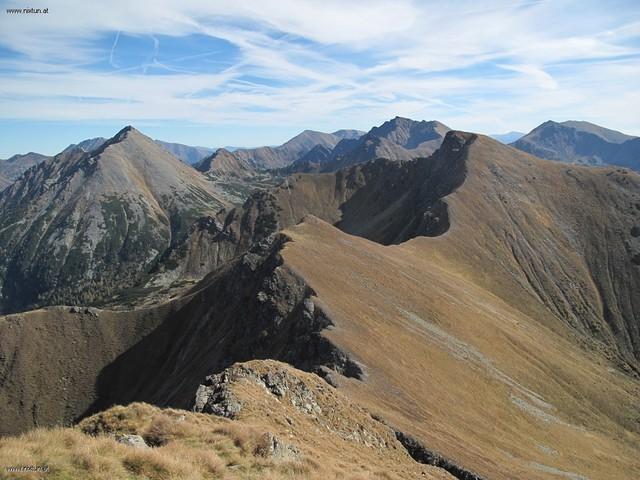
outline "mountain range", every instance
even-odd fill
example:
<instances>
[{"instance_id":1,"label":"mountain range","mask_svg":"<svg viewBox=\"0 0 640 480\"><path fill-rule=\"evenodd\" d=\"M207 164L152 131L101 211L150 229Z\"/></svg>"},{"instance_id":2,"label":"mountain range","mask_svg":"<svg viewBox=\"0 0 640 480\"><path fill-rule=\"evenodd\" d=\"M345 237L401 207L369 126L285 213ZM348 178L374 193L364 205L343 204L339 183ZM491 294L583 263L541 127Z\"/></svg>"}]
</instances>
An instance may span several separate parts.
<instances>
[{"instance_id":1,"label":"mountain range","mask_svg":"<svg viewBox=\"0 0 640 480\"><path fill-rule=\"evenodd\" d=\"M302 157L317 145L332 149L340 142L344 140L352 140L358 137L364 133L356 130L339 130L333 133L326 133L309 130L305 130L300 134L281 145L276 147L260 147L252 149L239 148L233 152L239 159L247 163L252 167L258 169L269 169L285 167Z\"/></svg>"},{"instance_id":2,"label":"mountain range","mask_svg":"<svg viewBox=\"0 0 640 480\"><path fill-rule=\"evenodd\" d=\"M543 125L510 146L483 135L452 130L442 124L396 117L367 132L325 133L306 131L279 147L213 151L191 167L130 126L108 140L71 148L30 168L0 193L0 278L4 316L0 316L0 435L30 434L0 439L0 462L46 463L71 478L83 476L172 478L226 476L232 478L363 478L498 479L629 479L640 470L640 322L640 174L616 165L593 168L570 156L549 161L521 150L526 147L580 154L588 146L633 144L637 139L585 123Z\"/></svg>"},{"instance_id":3,"label":"mountain range","mask_svg":"<svg viewBox=\"0 0 640 480\"><path fill-rule=\"evenodd\" d=\"M330 153L324 145L325 151L317 149L309 152L309 156L303 157L289 165L285 171L289 173L307 173L316 171L327 172L335 171L348 166L369 161L378 158L385 158L393 160L408 160L413 158L429 156L439 147L446 133L450 129L442 123L435 121L422 121L418 122L402 117L396 117L378 127L374 127L367 133L357 138L346 138L337 143Z\"/></svg>"}]
</instances>

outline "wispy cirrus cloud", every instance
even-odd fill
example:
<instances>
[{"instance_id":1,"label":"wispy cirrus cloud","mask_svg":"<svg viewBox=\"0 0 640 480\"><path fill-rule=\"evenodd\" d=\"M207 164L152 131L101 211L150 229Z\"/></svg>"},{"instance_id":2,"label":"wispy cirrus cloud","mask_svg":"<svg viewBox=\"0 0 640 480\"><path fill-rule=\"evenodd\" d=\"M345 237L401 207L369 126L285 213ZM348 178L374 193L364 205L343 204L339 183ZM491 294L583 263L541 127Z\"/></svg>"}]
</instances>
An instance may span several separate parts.
<instances>
[{"instance_id":1,"label":"wispy cirrus cloud","mask_svg":"<svg viewBox=\"0 0 640 480\"><path fill-rule=\"evenodd\" d=\"M636 112L640 107L637 85L640 45L640 5L636 2L512 1L460 2L377 1L352 2L297 0L268 0L261 2L215 1L115 1L100 5L78 0L30 3L30 7L50 9L48 15L10 14L0 11L0 119L71 121L174 122L178 130L185 123L238 125L238 135L228 140L213 138L207 144L249 142L250 132L240 132L240 128L282 125L283 129L356 127L365 129L396 114L421 118L436 118L459 128L488 132L515 129L526 130L547 119L583 118L640 135ZM22 8L22 2L9 0L6 8Z\"/></svg>"}]
</instances>

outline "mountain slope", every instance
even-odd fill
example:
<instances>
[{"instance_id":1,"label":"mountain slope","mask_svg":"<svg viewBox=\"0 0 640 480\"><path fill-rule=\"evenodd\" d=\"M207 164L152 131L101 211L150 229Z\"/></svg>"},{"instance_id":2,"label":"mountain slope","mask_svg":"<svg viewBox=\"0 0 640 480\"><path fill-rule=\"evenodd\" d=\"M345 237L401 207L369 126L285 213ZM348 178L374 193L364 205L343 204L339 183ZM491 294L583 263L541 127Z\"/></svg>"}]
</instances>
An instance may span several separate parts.
<instances>
[{"instance_id":1,"label":"mountain slope","mask_svg":"<svg viewBox=\"0 0 640 480\"><path fill-rule=\"evenodd\" d=\"M551 330L543 324L554 319L549 314L533 317L474 283L455 258L451 263L438 246L454 231L435 239L417 238L400 247L386 248L368 241L343 234L321 222L308 221L294 228L282 257L305 278L336 326L324 334L342 350L347 351L366 373L364 382L340 379L339 387L378 418L417 440L427 450L434 451L487 479L550 479L562 474L572 478L625 478L640 468L637 458L638 409L633 400L640 387L637 379L614 372L612 365L596 351L585 351L569 327ZM616 463L609 462L610 454L616 457Z\"/></svg>"},{"instance_id":2,"label":"mountain slope","mask_svg":"<svg viewBox=\"0 0 640 480\"><path fill-rule=\"evenodd\" d=\"M268 374L268 362L236 367L212 381L209 375L242 358L277 358L322 375L355 405L341 405L337 418L347 421L362 409L393 431L415 458L439 458L481 478L551 480L560 472L573 477L623 479L640 467L637 458L638 430L636 397L640 390L638 379L621 373L597 351L587 352L570 328L548 329L543 323L553 320L548 311L540 317L530 316L469 279L457 258L442 257L438 243L446 237L420 238L392 248L346 234L311 216L285 234L291 238L266 254L250 252L230 269L214 274L189 296L156 309L117 313L101 311L70 313L57 309L0 318L3 341L0 369L5 376L3 426L15 428L17 421L52 422L96 401L92 409L138 400L186 408L202 397L198 385L209 386L214 393L210 412L236 412L238 425L250 418L279 422L278 409L290 403L281 372ZM308 427L305 418L287 413L291 420L276 424L295 429L293 440L301 448L309 448L300 440L315 436L336 406L316 411L307 394L302 402L291 403L316 417ZM97 327L132 332L103 343L98 335L91 335L91 343L65 346L64 339ZM43 383L24 389L25 380L35 373ZM364 429L345 430L350 439L372 429L363 422ZM39 330L48 333L44 346L34 332ZM302 375L288 385L297 385L312 378ZM101 369L98 362L115 359Z\"/></svg>"},{"instance_id":3,"label":"mountain slope","mask_svg":"<svg viewBox=\"0 0 640 480\"><path fill-rule=\"evenodd\" d=\"M2 284L1 302L4 308L14 310L29 306L65 302L92 303L105 298L114 292L135 284L163 251L173 243L177 242L196 218L216 212L226 204L217 198L212 186L198 173L180 162L135 129L128 126L97 150L87 153L77 148L46 161L33 168L0 195L0 280Z\"/></svg>"},{"instance_id":4,"label":"mountain slope","mask_svg":"<svg viewBox=\"0 0 640 480\"><path fill-rule=\"evenodd\" d=\"M640 143L636 137L630 136L586 122L570 121L559 123L548 121L539 126L523 137L513 143L514 147L542 158L580 164L595 165L612 164L640 170Z\"/></svg>"},{"instance_id":5,"label":"mountain slope","mask_svg":"<svg viewBox=\"0 0 640 480\"><path fill-rule=\"evenodd\" d=\"M159 145L167 151L182 161L191 165L195 164L204 158L214 153L215 149L207 147L197 147L176 143L167 142L159 140L153 140Z\"/></svg>"},{"instance_id":6,"label":"mountain slope","mask_svg":"<svg viewBox=\"0 0 640 480\"><path fill-rule=\"evenodd\" d=\"M5 188L11 184L11 181L2 175L0 173L0 191L4 190Z\"/></svg>"}]
</instances>

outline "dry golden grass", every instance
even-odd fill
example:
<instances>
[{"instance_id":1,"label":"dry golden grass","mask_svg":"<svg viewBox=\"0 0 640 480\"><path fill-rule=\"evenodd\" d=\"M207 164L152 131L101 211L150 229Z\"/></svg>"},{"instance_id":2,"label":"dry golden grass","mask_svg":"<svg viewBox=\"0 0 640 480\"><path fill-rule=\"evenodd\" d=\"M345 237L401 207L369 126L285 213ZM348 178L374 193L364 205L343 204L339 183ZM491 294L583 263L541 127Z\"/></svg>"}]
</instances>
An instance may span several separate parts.
<instances>
[{"instance_id":1,"label":"dry golden grass","mask_svg":"<svg viewBox=\"0 0 640 480\"><path fill-rule=\"evenodd\" d=\"M286 245L283 255L286 264L302 275L317 294L315 301L337 324L324 334L365 366L366 382L343 380L341 390L392 425L421 439L426 445L471 470L492 479L558 479L552 468L574 478L624 480L640 477L640 436L637 429L639 382L618 372L599 352L586 352L579 346L575 336L547 312L545 318L533 318L512 305L529 307L514 292L500 291L505 297L511 294L511 305L490 291L469 280L471 265L458 262L460 254L443 255L443 248L456 238L417 239L400 246L387 247L345 234L319 220L312 218L287 232L294 240ZM473 250L468 248L463 255L473 255ZM481 271L471 270L477 278Z\"/></svg>"},{"instance_id":2,"label":"dry golden grass","mask_svg":"<svg viewBox=\"0 0 640 480\"><path fill-rule=\"evenodd\" d=\"M360 455L352 453L351 461L337 462L315 443L319 437L310 429L308 436L302 435L295 440L304 444L303 454L299 460L280 460L267 456L265 444L266 432L279 428L268 419L257 418L255 422L233 421L209 415L171 409L163 409L140 403L135 403L125 407L117 406L86 419L74 428L61 428L37 429L16 437L0 438L0 479L39 478L34 473L7 473L5 466L48 465L49 471L44 478L54 480L74 480L78 479L115 480L147 479L151 480L244 479L276 480L309 478L324 479L398 479L407 477L387 473L383 462L394 462L380 456L377 467L372 469L366 456L380 453L360 450ZM157 446L144 449L121 444L114 437L119 434L136 434L142 436L148 444ZM390 470L420 472L422 467L407 458L404 465L393 465ZM448 478L444 473L422 478ZM254 398L257 404L266 402L263 398Z\"/></svg>"}]
</instances>

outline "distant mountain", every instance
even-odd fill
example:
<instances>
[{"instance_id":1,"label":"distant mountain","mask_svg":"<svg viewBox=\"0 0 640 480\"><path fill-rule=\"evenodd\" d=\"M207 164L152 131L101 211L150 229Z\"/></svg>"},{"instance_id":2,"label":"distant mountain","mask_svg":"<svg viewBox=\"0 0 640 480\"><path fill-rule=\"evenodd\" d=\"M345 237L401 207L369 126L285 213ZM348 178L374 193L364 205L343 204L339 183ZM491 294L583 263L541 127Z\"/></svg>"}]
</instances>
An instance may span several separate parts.
<instances>
[{"instance_id":1,"label":"distant mountain","mask_svg":"<svg viewBox=\"0 0 640 480\"><path fill-rule=\"evenodd\" d=\"M327 148L333 148L343 137L328 133L319 132L310 130L305 130L282 145L274 147L260 147L252 149L238 149L233 152L237 157L245 161L254 168L261 169L269 169L286 167L302 157L317 145L321 145ZM344 135L351 136L356 134L349 131L342 131Z\"/></svg>"},{"instance_id":2,"label":"distant mountain","mask_svg":"<svg viewBox=\"0 0 640 480\"><path fill-rule=\"evenodd\" d=\"M500 134L492 134L489 136L499 141L504 144L508 144L512 143L516 141L526 134L521 132L515 131L511 131L506 133Z\"/></svg>"},{"instance_id":3,"label":"distant mountain","mask_svg":"<svg viewBox=\"0 0 640 480\"><path fill-rule=\"evenodd\" d=\"M12 183L10 180L0 174L0 191L1 191Z\"/></svg>"},{"instance_id":4,"label":"distant mountain","mask_svg":"<svg viewBox=\"0 0 640 480\"><path fill-rule=\"evenodd\" d=\"M221 147L213 153L194 164L194 168L199 171L206 174L216 176L224 176L245 177L254 174L253 170L247 163L231 152Z\"/></svg>"},{"instance_id":5,"label":"distant mountain","mask_svg":"<svg viewBox=\"0 0 640 480\"><path fill-rule=\"evenodd\" d=\"M302 157L280 171L285 175L293 173L305 173L318 172L322 169L324 164L330 160L332 155L332 150L322 145L317 145Z\"/></svg>"},{"instance_id":6,"label":"distant mountain","mask_svg":"<svg viewBox=\"0 0 640 480\"><path fill-rule=\"evenodd\" d=\"M350 129L342 129L331 133L333 135L341 139L356 139L366 134L366 132L358 130Z\"/></svg>"},{"instance_id":7,"label":"distant mountain","mask_svg":"<svg viewBox=\"0 0 640 480\"><path fill-rule=\"evenodd\" d=\"M611 164L640 170L640 138L631 136L586 122L570 121L559 123L552 121L547 121L539 126L523 137L512 144L514 147L542 158L572 163L591 165L600 165Z\"/></svg>"},{"instance_id":8,"label":"distant mountain","mask_svg":"<svg viewBox=\"0 0 640 480\"><path fill-rule=\"evenodd\" d=\"M63 152L67 152L74 148L78 148L86 152L90 152L102 146L107 140L103 137L97 137L82 141L77 144L72 144L67 147Z\"/></svg>"},{"instance_id":9,"label":"distant mountain","mask_svg":"<svg viewBox=\"0 0 640 480\"><path fill-rule=\"evenodd\" d=\"M221 148L194 165L195 169L203 173L213 184L216 189L225 200L234 205L240 205L244 203L253 191L272 187L281 181L281 175L270 171L259 171L254 169L247 162L225 148Z\"/></svg>"},{"instance_id":10,"label":"distant mountain","mask_svg":"<svg viewBox=\"0 0 640 480\"><path fill-rule=\"evenodd\" d=\"M207 156L208 156L215 152L214 148L195 146L183 145L185 144L167 142L159 140L155 140L156 143L175 156L184 162L191 165L195 164Z\"/></svg>"},{"instance_id":11,"label":"distant mountain","mask_svg":"<svg viewBox=\"0 0 640 480\"><path fill-rule=\"evenodd\" d=\"M150 139L131 127L127 127L96 150L89 152L74 148L30 169L18 180L0 194L0 306L12 310L46 304L76 302L91 304L138 283L165 250L184 235L192 223L201 216L213 215L226 205L208 181L198 172L181 162Z\"/></svg>"},{"instance_id":12,"label":"distant mountain","mask_svg":"<svg viewBox=\"0 0 640 480\"><path fill-rule=\"evenodd\" d=\"M401 117L396 117L378 127L374 127L366 134L357 138L346 138L336 145L330 157L319 170L327 172L338 170L347 166L366 162L378 158L386 158L392 160L409 160L413 158L429 156L439 147L450 127L436 121L416 121Z\"/></svg>"},{"instance_id":13,"label":"distant mountain","mask_svg":"<svg viewBox=\"0 0 640 480\"><path fill-rule=\"evenodd\" d=\"M0 180L0 189L2 188L2 184L8 182L10 183L18 179L26 170L52 157L33 152L30 152L26 154L18 154L13 156L6 160L0 160L0 177L4 178L4 180Z\"/></svg>"}]
</instances>

